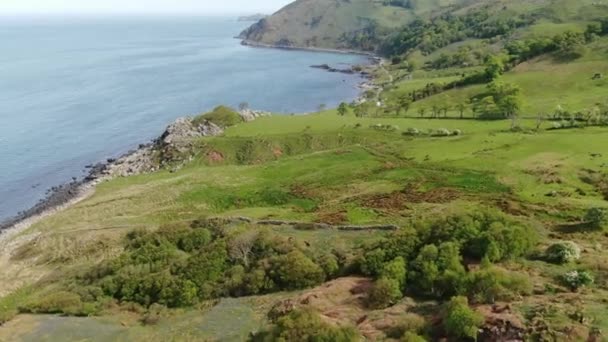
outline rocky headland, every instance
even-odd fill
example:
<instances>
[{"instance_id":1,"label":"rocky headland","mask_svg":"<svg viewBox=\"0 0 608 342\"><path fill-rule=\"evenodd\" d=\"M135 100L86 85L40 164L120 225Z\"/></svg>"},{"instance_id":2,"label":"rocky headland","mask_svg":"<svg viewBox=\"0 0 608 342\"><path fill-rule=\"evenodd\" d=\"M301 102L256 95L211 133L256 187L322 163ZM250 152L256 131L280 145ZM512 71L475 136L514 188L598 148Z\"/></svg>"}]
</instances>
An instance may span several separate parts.
<instances>
[{"instance_id":1,"label":"rocky headland","mask_svg":"<svg viewBox=\"0 0 608 342\"><path fill-rule=\"evenodd\" d=\"M171 167L173 171L179 167L178 163L182 165L191 160L190 152L194 142L197 138L219 136L224 133L225 128L209 120L205 120L204 115L202 120L196 117L180 117L170 124L158 138L147 144L142 144L136 149L127 152L116 158L110 158L103 162L85 166L86 176L80 179L75 177L69 182L53 187L47 191L47 195L31 208L19 213L14 217L0 223L0 235L14 228L19 230L27 227L44 217L73 204L89 196L97 184L116 178L148 173ZM243 122L249 122L261 117L271 115L267 112L245 109L238 112Z\"/></svg>"}]
</instances>

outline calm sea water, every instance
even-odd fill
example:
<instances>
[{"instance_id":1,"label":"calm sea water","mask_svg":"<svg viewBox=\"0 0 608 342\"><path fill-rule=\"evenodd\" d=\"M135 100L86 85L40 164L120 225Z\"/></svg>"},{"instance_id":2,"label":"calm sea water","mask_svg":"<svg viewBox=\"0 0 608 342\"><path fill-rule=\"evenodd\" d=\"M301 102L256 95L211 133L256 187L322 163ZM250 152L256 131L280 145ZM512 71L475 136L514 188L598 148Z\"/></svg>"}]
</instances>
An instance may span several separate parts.
<instances>
[{"instance_id":1,"label":"calm sea water","mask_svg":"<svg viewBox=\"0 0 608 342\"><path fill-rule=\"evenodd\" d=\"M236 105L244 100L254 108L286 113L311 111L321 104L334 105L343 100L351 100L359 94L356 86L361 80L355 76L331 73L308 67L313 64L327 63L331 65L363 63L366 58L359 56L242 47L234 37L248 24L229 18L90 18L0 19L0 200L0 221L36 203L49 187L68 181L74 176L82 176L85 165L118 155L159 135L165 126L177 117L202 112L219 104Z\"/></svg>"}]
</instances>

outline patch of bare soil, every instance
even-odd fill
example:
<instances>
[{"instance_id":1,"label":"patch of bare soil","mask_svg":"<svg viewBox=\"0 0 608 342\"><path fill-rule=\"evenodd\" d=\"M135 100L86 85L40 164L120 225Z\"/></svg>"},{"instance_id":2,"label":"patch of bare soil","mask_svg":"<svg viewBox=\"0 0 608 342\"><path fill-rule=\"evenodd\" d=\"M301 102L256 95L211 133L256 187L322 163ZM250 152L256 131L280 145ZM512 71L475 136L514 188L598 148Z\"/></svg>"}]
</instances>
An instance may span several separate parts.
<instances>
[{"instance_id":1,"label":"patch of bare soil","mask_svg":"<svg viewBox=\"0 0 608 342\"><path fill-rule=\"evenodd\" d=\"M207 158L209 162L214 163L220 163L224 161L224 155L217 151L211 151L207 154Z\"/></svg>"},{"instance_id":2,"label":"patch of bare soil","mask_svg":"<svg viewBox=\"0 0 608 342\"><path fill-rule=\"evenodd\" d=\"M372 311L365 306L367 294L373 283L372 279L360 277L345 277L334 280L312 289L306 291L297 296L276 303L268 314L271 319L281 316L299 308L312 308L319 312L324 320L330 323L341 326L355 326L367 340L375 341L386 338L386 333L406 317L418 316L412 313L407 313L408 305L403 303L381 311Z\"/></svg>"},{"instance_id":3,"label":"patch of bare soil","mask_svg":"<svg viewBox=\"0 0 608 342\"><path fill-rule=\"evenodd\" d=\"M443 187L432 189L428 191L419 191L416 185L406 187L404 190L386 194L378 194L366 196L362 199L362 205L370 208L381 209L392 211L399 211L407 208L408 203L448 203L460 197L461 193L457 189Z\"/></svg>"},{"instance_id":4,"label":"patch of bare soil","mask_svg":"<svg viewBox=\"0 0 608 342\"><path fill-rule=\"evenodd\" d=\"M515 216L528 216L528 213L524 205L521 203L512 199L507 198L503 198L496 201L496 206L501 209L505 213Z\"/></svg>"},{"instance_id":5,"label":"patch of bare soil","mask_svg":"<svg viewBox=\"0 0 608 342\"><path fill-rule=\"evenodd\" d=\"M561 184L564 182L562 177L559 174L559 170L562 164L557 163L549 166L544 165L540 166L535 166L535 167L524 170L524 172L533 176L537 177L538 181L544 184Z\"/></svg>"},{"instance_id":6,"label":"patch of bare soil","mask_svg":"<svg viewBox=\"0 0 608 342\"><path fill-rule=\"evenodd\" d=\"M495 304L477 307L477 311L483 315L485 319L485 323L478 338L479 341L524 341L525 339L527 329L522 319L519 315L513 313L510 304Z\"/></svg>"},{"instance_id":7,"label":"patch of bare soil","mask_svg":"<svg viewBox=\"0 0 608 342\"><path fill-rule=\"evenodd\" d=\"M348 222L347 213L344 211L341 211L337 212L322 212L317 215L317 218L315 222L321 223L325 223L331 225L340 225Z\"/></svg>"},{"instance_id":8,"label":"patch of bare soil","mask_svg":"<svg viewBox=\"0 0 608 342\"><path fill-rule=\"evenodd\" d=\"M583 182L595 187L596 191L602 195L604 199L608 201L608 174L593 170L589 169L584 169L579 173L579 177Z\"/></svg>"},{"instance_id":9,"label":"patch of bare soil","mask_svg":"<svg viewBox=\"0 0 608 342\"><path fill-rule=\"evenodd\" d=\"M281 148L276 147L274 148L273 148L272 152L275 158L280 158L283 154L283 152Z\"/></svg>"}]
</instances>

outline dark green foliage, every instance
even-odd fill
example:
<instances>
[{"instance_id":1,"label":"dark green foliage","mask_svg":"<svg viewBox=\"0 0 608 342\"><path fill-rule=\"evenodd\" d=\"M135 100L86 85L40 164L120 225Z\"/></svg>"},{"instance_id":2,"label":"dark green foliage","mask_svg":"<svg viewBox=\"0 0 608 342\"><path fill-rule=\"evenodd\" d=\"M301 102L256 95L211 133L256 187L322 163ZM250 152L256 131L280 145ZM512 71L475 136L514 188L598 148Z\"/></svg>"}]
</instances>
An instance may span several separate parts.
<instances>
[{"instance_id":1,"label":"dark green foliage","mask_svg":"<svg viewBox=\"0 0 608 342\"><path fill-rule=\"evenodd\" d=\"M380 274L384 265L386 258L386 254L385 249L378 248L366 252L360 261L360 270L364 275L373 276Z\"/></svg>"},{"instance_id":2,"label":"dark green foliage","mask_svg":"<svg viewBox=\"0 0 608 342\"><path fill-rule=\"evenodd\" d=\"M116 259L103 263L81 278L84 286L78 288L85 302L95 301L101 293L121 301L138 303L145 306L160 304L170 307L180 307L191 306L201 300L230 295L238 296L314 286L325 280L328 273L332 277L340 272L337 260L333 254L322 255L317 263L305 255L288 239L263 231L248 230L240 234L226 235L209 222L201 221L192 225L198 228L163 227L156 232L134 231L127 235L125 252ZM199 228L202 224L211 228Z\"/></svg>"},{"instance_id":3,"label":"dark green foliage","mask_svg":"<svg viewBox=\"0 0 608 342\"><path fill-rule=\"evenodd\" d=\"M348 112L348 105L346 103L342 102L337 109L338 114L341 116L343 116L347 114Z\"/></svg>"},{"instance_id":4,"label":"dark green foliage","mask_svg":"<svg viewBox=\"0 0 608 342\"><path fill-rule=\"evenodd\" d=\"M400 289L404 289L406 282L406 276L407 272L405 259L401 257L398 257L393 260L389 262L385 263L380 273L380 277L383 278L393 279L397 281Z\"/></svg>"},{"instance_id":5,"label":"dark green foliage","mask_svg":"<svg viewBox=\"0 0 608 342\"><path fill-rule=\"evenodd\" d=\"M285 316L278 318L273 328L269 331L259 333L252 337L252 341L265 342L283 341L286 342L350 342L357 341L361 339L357 332L354 328L346 327L338 327L323 321L316 312L309 310L295 310Z\"/></svg>"},{"instance_id":6,"label":"dark green foliage","mask_svg":"<svg viewBox=\"0 0 608 342\"><path fill-rule=\"evenodd\" d=\"M536 234L528 228L505 222L494 222L472 242L467 250L467 254L477 258L487 257L490 261L495 262L522 256L528 253L533 247L537 240Z\"/></svg>"},{"instance_id":7,"label":"dark green foliage","mask_svg":"<svg viewBox=\"0 0 608 342\"><path fill-rule=\"evenodd\" d=\"M390 306L394 304L403 296L400 287L400 283L396 279L386 278L384 277L377 280L374 284L370 290L368 294L368 303L369 307L376 309L382 309Z\"/></svg>"},{"instance_id":8,"label":"dark green foliage","mask_svg":"<svg viewBox=\"0 0 608 342\"><path fill-rule=\"evenodd\" d=\"M277 285L285 289L298 289L313 286L319 284L325 280L325 274L320 266L316 264L309 258L300 251L294 251L284 255L282 255L271 260L272 265L270 271L271 277Z\"/></svg>"},{"instance_id":9,"label":"dark green foliage","mask_svg":"<svg viewBox=\"0 0 608 342\"><path fill-rule=\"evenodd\" d=\"M469 273L466 280L466 294L476 303L492 304L498 301L510 301L521 295L526 295L530 294L532 290L532 286L529 280L526 276L507 271L493 266L488 266L474 272Z\"/></svg>"},{"instance_id":10,"label":"dark green foliage","mask_svg":"<svg viewBox=\"0 0 608 342\"><path fill-rule=\"evenodd\" d=\"M421 50L424 54L429 54L436 50L452 43L461 41L471 38L491 38L508 34L517 28L525 26L531 23L532 19L523 15L502 19L490 19L490 14L486 11L481 10L469 12L465 15L457 16L447 14L436 17L430 20L417 19L398 32L391 35L382 44L381 51L387 55L400 55L408 53L415 49Z\"/></svg>"},{"instance_id":11,"label":"dark green foliage","mask_svg":"<svg viewBox=\"0 0 608 342\"><path fill-rule=\"evenodd\" d=\"M592 228L597 229L601 229L604 227L608 226L608 209L600 208L591 208L586 212L584 219Z\"/></svg>"},{"instance_id":12,"label":"dark green foliage","mask_svg":"<svg viewBox=\"0 0 608 342\"><path fill-rule=\"evenodd\" d=\"M409 276L413 291L421 295L441 298L451 296L460 292L463 286L463 282L466 272L462 263L462 257L458 245L452 242L445 242L438 247L434 245L428 245L423 247L417 257L411 264L411 270Z\"/></svg>"},{"instance_id":13,"label":"dark green foliage","mask_svg":"<svg viewBox=\"0 0 608 342\"><path fill-rule=\"evenodd\" d=\"M491 302L498 298L506 298L529 293L529 285L522 277L494 269L490 269L471 274L466 271L463 261L463 255L472 260L501 261L521 257L529 253L536 244L537 236L534 230L515 223L499 212L489 211L480 211L471 214L455 215L427 222L419 221L415 229L409 228L402 228L367 248L360 261L360 269L363 274L381 278L396 280L400 284L406 284L400 288L416 295L434 298L447 298L460 294L469 294L473 299L478 291L481 297L476 301ZM402 275L402 270L407 270L405 281Z\"/></svg>"},{"instance_id":14,"label":"dark green foliage","mask_svg":"<svg viewBox=\"0 0 608 342\"><path fill-rule=\"evenodd\" d=\"M474 100L474 110L479 118L484 119L501 119L510 118L517 114L522 106L521 99L521 90L517 85L495 81L487 85L487 93Z\"/></svg>"},{"instance_id":15,"label":"dark green foliage","mask_svg":"<svg viewBox=\"0 0 608 342\"><path fill-rule=\"evenodd\" d=\"M446 305L443 317L443 324L448 335L457 339L477 339L478 330L484 322L483 317L469 307L467 297L454 297Z\"/></svg>"}]
</instances>

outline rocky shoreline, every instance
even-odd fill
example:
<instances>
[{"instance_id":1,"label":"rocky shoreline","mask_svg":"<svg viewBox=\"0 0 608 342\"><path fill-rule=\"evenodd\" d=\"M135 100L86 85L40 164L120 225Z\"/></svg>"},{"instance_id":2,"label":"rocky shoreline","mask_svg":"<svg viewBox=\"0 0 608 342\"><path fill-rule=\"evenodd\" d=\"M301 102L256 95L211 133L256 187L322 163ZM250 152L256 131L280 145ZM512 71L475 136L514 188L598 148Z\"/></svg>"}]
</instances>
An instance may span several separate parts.
<instances>
[{"instance_id":1,"label":"rocky shoreline","mask_svg":"<svg viewBox=\"0 0 608 342\"><path fill-rule=\"evenodd\" d=\"M196 127L192 126L193 118L183 117L177 119L167 127L161 136L149 143L141 145L136 149L123 154L116 158L110 158L103 162L86 166L86 176L81 179L74 178L69 182L52 188L47 191L47 195L32 207L0 223L0 236L16 227L29 226L39 219L55 212L59 209L76 203L85 198L97 184L118 177L123 177L155 171L176 160L175 156L188 149L193 137L214 136L223 134L223 129L208 121ZM266 48L361 55L369 57L371 65L379 65L383 63L383 59L372 53L357 51L320 48L271 45L263 44L251 41L242 40L241 45L259 48ZM353 67L349 69L337 69L325 64L310 67L339 73L354 74L358 73L367 80L362 82L358 86L362 93L366 91L378 87L370 81L372 76L364 70L357 70ZM270 113L246 109L239 113L245 122L254 120ZM362 94L354 101L358 103L364 101Z\"/></svg>"},{"instance_id":2,"label":"rocky shoreline","mask_svg":"<svg viewBox=\"0 0 608 342\"><path fill-rule=\"evenodd\" d=\"M32 207L0 223L0 236L13 229L22 229L27 227L48 215L76 203L90 195L97 184L115 178L154 172L177 161L177 156L188 150L191 145L192 140L199 137L223 135L224 129L209 121L205 120L199 124L195 124L193 117L180 117L170 124L158 138L147 144L142 144L136 149L127 152L116 158L111 158L97 164L84 166L88 173L81 179L73 178L72 181L53 187L47 191L47 195ZM270 115L266 112L247 109L239 112L244 122L252 121L260 117Z\"/></svg>"}]
</instances>

